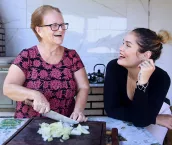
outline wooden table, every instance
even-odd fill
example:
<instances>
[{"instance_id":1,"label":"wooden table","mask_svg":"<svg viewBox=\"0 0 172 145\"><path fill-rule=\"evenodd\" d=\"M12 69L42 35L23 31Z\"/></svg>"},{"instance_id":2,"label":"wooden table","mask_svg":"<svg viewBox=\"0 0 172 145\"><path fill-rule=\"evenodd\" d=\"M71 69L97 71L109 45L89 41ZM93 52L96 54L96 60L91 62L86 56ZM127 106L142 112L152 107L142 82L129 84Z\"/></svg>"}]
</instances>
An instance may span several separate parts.
<instances>
[{"instance_id":1,"label":"wooden table","mask_svg":"<svg viewBox=\"0 0 172 145\"><path fill-rule=\"evenodd\" d=\"M100 121L101 122L106 122L106 130L108 130L112 131L113 128L117 128L120 140L120 145L136 145L140 144L143 145L158 144L157 140L145 129L144 128L140 128L136 127L129 123L118 120L113 119L108 117L97 116L95 117L89 117L88 120L89 122L93 121L94 122ZM22 126L29 120L27 119L21 119L21 124L17 126L13 129L0 129L0 145L1 145L9 138L14 134L15 134L16 131L21 129L21 125ZM0 122L5 119L9 119L7 118L0 118ZM16 119L12 118L10 119L14 119L14 120ZM38 130L37 128L36 131Z\"/></svg>"},{"instance_id":2,"label":"wooden table","mask_svg":"<svg viewBox=\"0 0 172 145\"><path fill-rule=\"evenodd\" d=\"M158 145L158 142L152 134L148 132L145 128L135 127L132 123L126 122L103 116L93 116L88 118L89 121L101 121L106 122L106 129L112 132L113 128L117 128L118 132L119 136L118 134L120 145L147 145L156 144ZM117 136L116 134L115 136Z\"/></svg>"},{"instance_id":3,"label":"wooden table","mask_svg":"<svg viewBox=\"0 0 172 145\"><path fill-rule=\"evenodd\" d=\"M76 136L70 136L70 139L63 142L60 142L60 139L56 138L52 140L54 141L49 142L45 141L44 142L40 134L37 133L37 132L39 128L39 124L44 122L49 123L55 122L54 120L46 118L33 118L35 119L30 119L13 135L2 145L35 145L33 144L40 145L52 145L56 144L61 145L99 145L105 145L106 124L105 122L89 121L85 123L82 123L82 125L87 125L91 128L89 128L90 134L86 135ZM113 145L118 145L116 144L115 144ZM116 137L115 139L117 139Z\"/></svg>"}]
</instances>

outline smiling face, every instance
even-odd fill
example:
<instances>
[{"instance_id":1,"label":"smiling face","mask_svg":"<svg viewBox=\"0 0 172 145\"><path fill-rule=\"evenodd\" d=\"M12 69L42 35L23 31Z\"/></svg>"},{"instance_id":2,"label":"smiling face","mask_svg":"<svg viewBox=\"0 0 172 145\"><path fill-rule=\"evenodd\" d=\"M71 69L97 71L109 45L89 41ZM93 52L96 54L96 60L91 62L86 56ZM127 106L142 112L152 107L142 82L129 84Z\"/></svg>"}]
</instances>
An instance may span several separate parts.
<instances>
[{"instance_id":1,"label":"smiling face","mask_svg":"<svg viewBox=\"0 0 172 145\"><path fill-rule=\"evenodd\" d=\"M36 30L40 37L41 37L41 41L46 43L51 44L61 45L63 41L65 33L65 29L64 31L60 26L58 30L54 31L52 31L50 26L46 26L44 27L37 27ZM61 14L61 13L55 11L55 10L51 10L47 12L43 17L42 26L46 25L55 24L53 23L62 24L64 23L64 20Z\"/></svg>"},{"instance_id":2,"label":"smiling face","mask_svg":"<svg viewBox=\"0 0 172 145\"><path fill-rule=\"evenodd\" d=\"M118 64L124 67L129 68L137 67L141 62L143 59L144 54L142 54L138 52L139 46L136 41L137 37L135 36L133 32L129 32L131 33L128 33L126 37L124 39L123 44L120 48L120 55L117 62L118 62Z\"/></svg>"}]
</instances>

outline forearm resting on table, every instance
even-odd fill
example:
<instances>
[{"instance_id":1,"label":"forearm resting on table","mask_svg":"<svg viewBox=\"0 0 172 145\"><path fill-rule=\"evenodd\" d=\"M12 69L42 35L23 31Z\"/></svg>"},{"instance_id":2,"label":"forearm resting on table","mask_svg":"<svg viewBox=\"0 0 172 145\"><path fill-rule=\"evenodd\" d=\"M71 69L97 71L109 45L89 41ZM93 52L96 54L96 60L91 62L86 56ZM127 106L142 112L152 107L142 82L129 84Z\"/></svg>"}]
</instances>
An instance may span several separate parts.
<instances>
[{"instance_id":1,"label":"forearm resting on table","mask_svg":"<svg viewBox=\"0 0 172 145\"><path fill-rule=\"evenodd\" d=\"M166 114L162 115L164 114L159 114L158 116L157 114L156 120L156 124L162 126L169 128L168 117L169 119L168 114ZM170 126L170 128L171 128L171 127Z\"/></svg>"},{"instance_id":2,"label":"forearm resting on table","mask_svg":"<svg viewBox=\"0 0 172 145\"><path fill-rule=\"evenodd\" d=\"M83 112L85 108L87 101L89 89L89 87L87 87L79 89L78 93L76 97L76 102L74 110L75 111Z\"/></svg>"},{"instance_id":3,"label":"forearm resting on table","mask_svg":"<svg viewBox=\"0 0 172 145\"><path fill-rule=\"evenodd\" d=\"M169 129L172 129L172 115L170 114L159 114L156 118L156 124L161 125L159 126L163 126Z\"/></svg>"},{"instance_id":4,"label":"forearm resting on table","mask_svg":"<svg viewBox=\"0 0 172 145\"><path fill-rule=\"evenodd\" d=\"M24 87L16 84L4 84L3 89L3 93L4 95L9 97L11 99L15 101L25 101L26 99L33 100L33 98L35 91Z\"/></svg>"},{"instance_id":5,"label":"forearm resting on table","mask_svg":"<svg viewBox=\"0 0 172 145\"><path fill-rule=\"evenodd\" d=\"M161 125L161 119L159 115L157 115L156 119L156 123L157 125Z\"/></svg>"}]
</instances>

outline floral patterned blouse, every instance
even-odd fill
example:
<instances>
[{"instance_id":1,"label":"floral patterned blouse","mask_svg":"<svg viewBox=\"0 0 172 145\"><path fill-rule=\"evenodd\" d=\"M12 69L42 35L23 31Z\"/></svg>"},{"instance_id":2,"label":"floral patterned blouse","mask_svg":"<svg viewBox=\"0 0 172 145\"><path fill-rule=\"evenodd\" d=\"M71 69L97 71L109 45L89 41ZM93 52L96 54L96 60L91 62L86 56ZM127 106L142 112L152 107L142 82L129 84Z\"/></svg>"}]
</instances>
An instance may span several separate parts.
<instances>
[{"instance_id":1,"label":"floral patterned blouse","mask_svg":"<svg viewBox=\"0 0 172 145\"><path fill-rule=\"evenodd\" d=\"M74 73L80 69L84 67L84 66L79 56L75 50L72 50L65 48L63 56L59 63L55 64L48 64L48 63L44 61L39 52L37 46L34 46L28 49L25 49L22 51L20 53L16 58L13 63L14 64L16 65L24 72L26 79L23 85L25 87L31 89L36 90L42 93L50 103L50 109L66 116L70 116L73 111L75 104L74 96L75 98L77 91L77 86L76 82L74 78ZM40 116L42 115L35 111L32 107L27 105L22 102L17 102L16 107L15 117L17 118L21 118L42 117Z\"/></svg>"}]
</instances>

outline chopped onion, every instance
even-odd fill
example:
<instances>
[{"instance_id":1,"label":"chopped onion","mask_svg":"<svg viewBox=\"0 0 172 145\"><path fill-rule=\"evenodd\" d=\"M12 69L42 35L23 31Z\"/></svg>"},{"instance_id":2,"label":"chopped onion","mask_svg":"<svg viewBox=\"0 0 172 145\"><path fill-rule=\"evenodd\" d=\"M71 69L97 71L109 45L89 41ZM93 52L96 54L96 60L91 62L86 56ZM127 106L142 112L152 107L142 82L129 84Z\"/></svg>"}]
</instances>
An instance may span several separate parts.
<instances>
[{"instance_id":1,"label":"chopped onion","mask_svg":"<svg viewBox=\"0 0 172 145\"><path fill-rule=\"evenodd\" d=\"M81 126L84 128L88 130L89 128L89 126Z\"/></svg>"},{"instance_id":2,"label":"chopped onion","mask_svg":"<svg viewBox=\"0 0 172 145\"><path fill-rule=\"evenodd\" d=\"M81 131L75 128L71 131L71 135L81 135Z\"/></svg>"},{"instance_id":3,"label":"chopped onion","mask_svg":"<svg viewBox=\"0 0 172 145\"><path fill-rule=\"evenodd\" d=\"M90 132L88 131L89 127L90 126L81 126L80 124L75 128L73 128L70 124L59 122L54 122L56 123L47 124L49 123L44 123L40 124L40 129L39 127L38 133L41 134L44 141L52 141L54 137L55 138L61 138L60 141L63 142L63 140L68 140L70 135L81 135L82 133L85 134L89 134Z\"/></svg>"},{"instance_id":4,"label":"chopped onion","mask_svg":"<svg viewBox=\"0 0 172 145\"><path fill-rule=\"evenodd\" d=\"M89 134L89 132L83 127L79 124L77 127L77 129L81 131L81 133L85 134Z\"/></svg>"}]
</instances>

